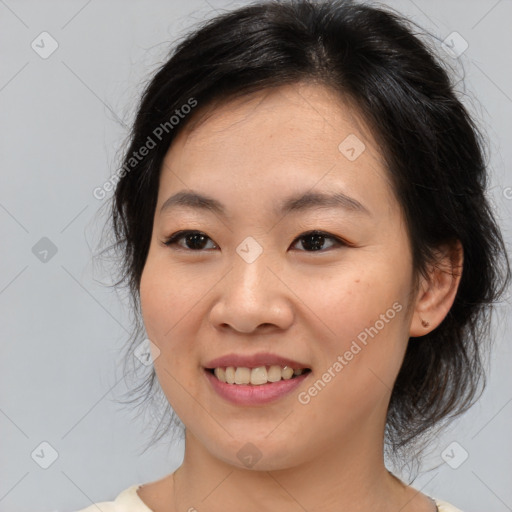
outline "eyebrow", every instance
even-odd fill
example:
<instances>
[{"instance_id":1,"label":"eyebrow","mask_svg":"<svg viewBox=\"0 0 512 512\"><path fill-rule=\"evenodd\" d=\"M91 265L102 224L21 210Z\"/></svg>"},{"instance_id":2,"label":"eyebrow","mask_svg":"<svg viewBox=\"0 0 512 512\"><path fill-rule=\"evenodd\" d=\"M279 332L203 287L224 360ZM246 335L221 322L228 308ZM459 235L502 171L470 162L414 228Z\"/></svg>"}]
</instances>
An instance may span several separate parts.
<instances>
[{"instance_id":1,"label":"eyebrow","mask_svg":"<svg viewBox=\"0 0 512 512\"><path fill-rule=\"evenodd\" d=\"M285 215L289 213L321 208L341 208L356 213L365 214L371 216L371 212L361 203L357 200L339 191L327 193L325 192L308 192L293 196L286 199L278 205L273 210L276 215ZM223 217L227 217L226 208L222 203L211 197L192 191L180 191L168 198L163 204L160 210L160 214L174 207L184 207L206 211L210 211Z\"/></svg>"}]
</instances>

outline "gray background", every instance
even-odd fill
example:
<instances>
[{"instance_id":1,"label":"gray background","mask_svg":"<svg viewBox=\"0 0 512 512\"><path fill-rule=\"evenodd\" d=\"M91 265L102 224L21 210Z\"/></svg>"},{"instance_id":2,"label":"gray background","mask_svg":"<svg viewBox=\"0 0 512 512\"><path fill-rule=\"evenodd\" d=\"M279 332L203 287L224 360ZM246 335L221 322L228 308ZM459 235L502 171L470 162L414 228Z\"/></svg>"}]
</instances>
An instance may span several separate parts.
<instances>
[{"instance_id":1,"label":"gray background","mask_svg":"<svg viewBox=\"0 0 512 512\"><path fill-rule=\"evenodd\" d=\"M125 137L142 84L165 57L169 44L189 26L220 10L244 3L223 0L153 1L44 1L0 0L0 131L1 184L0 189L1 270L0 277L1 344L0 380L0 511L70 511L112 498L131 484L153 481L174 470L181 462L183 445L162 442L141 456L148 429L144 420L115 402L127 388L121 377L119 357L130 328L128 312L120 296L100 283L109 281L92 263L92 251L103 222L97 211L104 202L94 198L91 192L115 172L116 154ZM508 0L462 1L448 0L436 1L404 0L386 2L443 39L456 30L470 46L457 58L445 56L467 78L464 100L491 138L491 193L508 242L511 238L512 184L510 136L512 132L512 76L509 58L512 51L512 2ZM451 502L466 512L503 512L512 509L512 405L510 329L511 300L497 308L496 349L492 358L489 386L480 402L439 439L424 462L426 471L413 485L425 492ZM30 46L33 40L41 52L51 50L51 41L38 36L46 30L60 46L45 60ZM49 443L59 457L46 470L39 466L51 463L52 449L40 443ZM42 237L50 239L57 252L40 253L49 245Z\"/></svg>"}]
</instances>

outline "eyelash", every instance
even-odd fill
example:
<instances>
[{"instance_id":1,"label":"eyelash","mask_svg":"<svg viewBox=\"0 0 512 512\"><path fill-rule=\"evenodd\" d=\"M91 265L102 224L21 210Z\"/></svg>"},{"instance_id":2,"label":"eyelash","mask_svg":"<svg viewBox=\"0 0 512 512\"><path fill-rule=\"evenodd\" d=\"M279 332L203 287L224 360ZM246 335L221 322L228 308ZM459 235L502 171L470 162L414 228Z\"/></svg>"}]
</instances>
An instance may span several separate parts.
<instances>
[{"instance_id":1,"label":"eyelash","mask_svg":"<svg viewBox=\"0 0 512 512\"><path fill-rule=\"evenodd\" d=\"M323 238L335 241L338 246L354 247L351 244L340 238L323 231L313 230L304 233L295 239L292 245L295 245L300 240L312 236L322 236ZM201 235L211 240L206 234L200 231L192 230L182 230L175 233L163 241L163 244L169 247L176 246L178 241L189 235ZM183 250L191 252L201 253L207 251L204 249L192 249L182 247L174 250ZM317 251L308 251L304 250L299 252L317 253L315 252L326 252L326 250L322 249Z\"/></svg>"}]
</instances>

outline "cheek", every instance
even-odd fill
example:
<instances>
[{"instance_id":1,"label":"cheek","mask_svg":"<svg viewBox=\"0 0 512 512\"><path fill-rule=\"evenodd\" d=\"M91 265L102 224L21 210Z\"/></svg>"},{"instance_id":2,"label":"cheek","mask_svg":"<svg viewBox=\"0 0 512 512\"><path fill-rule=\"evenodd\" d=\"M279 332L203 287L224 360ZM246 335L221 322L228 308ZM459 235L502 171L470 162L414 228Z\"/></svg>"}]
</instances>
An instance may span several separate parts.
<instances>
[{"instance_id":1,"label":"cheek","mask_svg":"<svg viewBox=\"0 0 512 512\"><path fill-rule=\"evenodd\" d=\"M153 341L161 340L166 330L164 323L166 316L162 314L169 308L170 304L167 304L168 299L164 292L164 288L157 278L158 273L151 263L147 262L142 274L140 284L140 300L142 316L148 337ZM169 323L167 330L171 327Z\"/></svg>"},{"instance_id":2,"label":"cheek","mask_svg":"<svg viewBox=\"0 0 512 512\"><path fill-rule=\"evenodd\" d=\"M179 378L181 383L184 379L191 379L191 366L196 364L200 347L188 340L195 338L201 324L199 318L204 316L201 300L212 286L202 279L195 279L189 274L185 274L183 270L170 268L167 262L154 257L148 259L141 278L140 289L140 301L143 320L148 338L157 346L160 351L159 357L155 364L155 369L159 376L167 380L164 370ZM171 378L167 385L173 386Z\"/></svg>"},{"instance_id":3,"label":"cheek","mask_svg":"<svg viewBox=\"0 0 512 512\"><path fill-rule=\"evenodd\" d=\"M188 293L193 287L179 281L179 271L174 271L154 257L149 256L141 277L140 288L140 300L143 319L149 338L153 337L161 342L167 339L172 339L172 335L180 319L184 317L192 308L197 299Z\"/></svg>"},{"instance_id":4,"label":"cheek","mask_svg":"<svg viewBox=\"0 0 512 512\"><path fill-rule=\"evenodd\" d=\"M142 315L147 336L159 349L158 357L154 359L154 368L163 391L174 410L182 420L200 412L192 407L191 401L187 399L190 393L195 394L194 390L197 385L197 377L183 361L195 361L197 358L192 351L196 349L192 343L183 343L190 335L189 313L193 304L198 301L181 292L182 285L165 276L170 276L169 269L165 269L154 260L149 258L141 277L140 288L140 299ZM182 389L187 389L189 393L184 393Z\"/></svg>"},{"instance_id":5,"label":"cheek","mask_svg":"<svg viewBox=\"0 0 512 512\"><path fill-rule=\"evenodd\" d=\"M331 279L328 285L313 295L309 295L318 331L326 333L322 338L322 349L319 354L320 368L337 376L331 380L339 382L333 386L333 393L337 394L334 388L341 390L344 396L339 398L344 401L361 398L358 392L381 381L381 389L376 393L385 392L393 383L401 363L408 339L405 328L407 324L406 311L407 283L401 282L399 276L395 274L386 279L381 276L390 275L390 268L380 269L373 268L350 276L345 275L339 279ZM341 383L346 379L354 393L347 393L346 384ZM323 380L331 378L327 374Z\"/></svg>"},{"instance_id":6,"label":"cheek","mask_svg":"<svg viewBox=\"0 0 512 512\"><path fill-rule=\"evenodd\" d=\"M322 429L329 435L338 436L341 429L349 433L353 428L356 432L365 421L380 422L384 418L392 388L401 364L405 347L402 325L404 321L405 307L392 296L373 298L364 293L364 299L340 299L338 304L343 307L329 310L327 314L322 317L336 335L331 333L320 341L322 348L318 351L319 361L315 380L302 393L299 401L306 412L310 415L322 418ZM332 305L332 297L326 304Z\"/></svg>"},{"instance_id":7,"label":"cheek","mask_svg":"<svg viewBox=\"0 0 512 512\"><path fill-rule=\"evenodd\" d=\"M405 310L404 298L407 288L406 283L401 283L393 277L387 279L383 276L390 275L389 269L370 268L369 270L355 269L347 273L331 274L329 281L313 288L310 281L304 282L303 290L295 290L299 296L308 298L304 302L309 306L311 318L317 318L315 322L335 344L342 344L349 339L355 339L359 335L379 321L377 327L379 331L388 331L389 323L398 323L394 320L400 320L403 315L397 314L397 309ZM382 315L393 322L387 322L384 330L379 319ZM394 303L400 304L393 308Z\"/></svg>"}]
</instances>

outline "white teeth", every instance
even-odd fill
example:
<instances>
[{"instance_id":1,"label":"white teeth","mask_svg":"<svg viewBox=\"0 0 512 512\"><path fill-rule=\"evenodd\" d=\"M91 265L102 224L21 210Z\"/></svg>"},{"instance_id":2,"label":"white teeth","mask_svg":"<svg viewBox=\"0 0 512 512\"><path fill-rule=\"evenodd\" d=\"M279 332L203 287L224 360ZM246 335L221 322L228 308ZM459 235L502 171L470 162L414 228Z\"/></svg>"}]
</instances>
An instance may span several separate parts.
<instances>
[{"instance_id":1,"label":"white teeth","mask_svg":"<svg viewBox=\"0 0 512 512\"><path fill-rule=\"evenodd\" d=\"M256 368L238 367L228 367L224 368L220 367L214 369L214 375L222 382L230 384L253 385L261 385L270 382L276 382L282 379L288 380L295 376L301 375L305 369L294 369L288 366L282 367L278 365L273 365L269 367L261 366Z\"/></svg>"},{"instance_id":2,"label":"white teeth","mask_svg":"<svg viewBox=\"0 0 512 512\"><path fill-rule=\"evenodd\" d=\"M269 382L276 382L280 380L282 375L282 370L280 366L274 365L270 367L268 371L268 376L267 378Z\"/></svg>"},{"instance_id":3,"label":"white teeth","mask_svg":"<svg viewBox=\"0 0 512 512\"><path fill-rule=\"evenodd\" d=\"M230 384L234 384L235 382L235 368L233 367L227 367L225 371L226 381L226 382Z\"/></svg>"},{"instance_id":4,"label":"white teeth","mask_svg":"<svg viewBox=\"0 0 512 512\"><path fill-rule=\"evenodd\" d=\"M251 371L250 379L250 383L253 385L259 385L267 383L267 371L265 366L254 368Z\"/></svg>"},{"instance_id":5,"label":"white teeth","mask_svg":"<svg viewBox=\"0 0 512 512\"><path fill-rule=\"evenodd\" d=\"M250 383L251 374L251 370L249 368L243 367L237 367L235 373L235 384L244 384L246 385Z\"/></svg>"},{"instance_id":6,"label":"white teeth","mask_svg":"<svg viewBox=\"0 0 512 512\"><path fill-rule=\"evenodd\" d=\"M293 368L289 367L284 367L282 371L282 377L283 379L288 380L292 378L293 374Z\"/></svg>"},{"instance_id":7,"label":"white teeth","mask_svg":"<svg viewBox=\"0 0 512 512\"><path fill-rule=\"evenodd\" d=\"M215 368L214 371L215 376L222 382L227 382L226 375L226 371L222 368Z\"/></svg>"}]
</instances>

